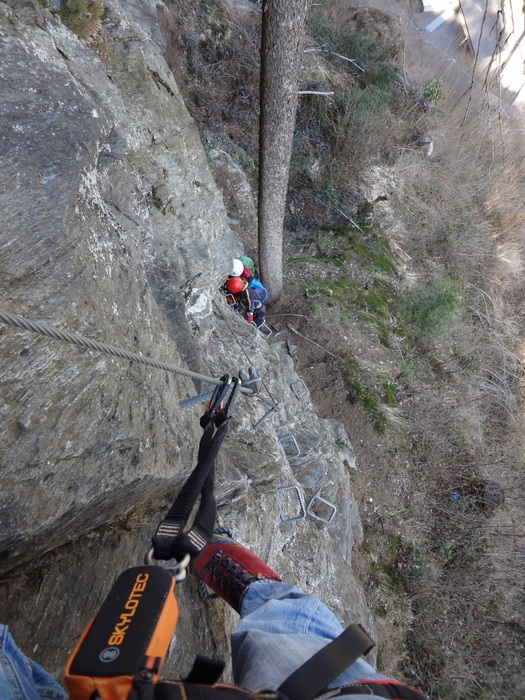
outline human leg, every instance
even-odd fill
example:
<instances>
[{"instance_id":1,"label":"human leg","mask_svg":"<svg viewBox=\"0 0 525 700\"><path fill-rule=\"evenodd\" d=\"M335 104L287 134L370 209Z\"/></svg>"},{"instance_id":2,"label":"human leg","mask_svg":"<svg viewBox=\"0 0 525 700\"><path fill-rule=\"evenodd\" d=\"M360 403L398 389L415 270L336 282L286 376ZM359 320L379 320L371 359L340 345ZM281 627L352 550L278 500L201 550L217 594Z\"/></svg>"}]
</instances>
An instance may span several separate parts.
<instances>
[{"instance_id":1,"label":"human leg","mask_svg":"<svg viewBox=\"0 0 525 700\"><path fill-rule=\"evenodd\" d=\"M266 308L264 305L260 305L254 312L254 321L255 323L258 328L263 324L265 320Z\"/></svg>"},{"instance_id":2,"label":"human leg","mask_svg":"<svg viewBox=\"0 0 525 700\"><path fill-rule=\"evenodd\" d=\"M4 700L67 700L68 695L52 677L37 664L28 658L19 650L6 626L0 624L0 697Z\"/></svg>"},{"instance_id":3,"label":"human leg","mask_svg":"<svg viewBox=\"0 0 525 700\"><path fill-rule=\"evenodd\" d=\"M252 552L229 537L220 535L212 537L212 540L192 562L192 567L202 581L239 613L240 611L241 599L251 584L255 581L270 579L276 582L282 581L277 574L264 562Z\"/></svg>"},{"instance_id":4,"label":"human leg","mask_svg":"<svg viewBox=\"0 0 525 700\"><path fill-rule=\"evenodd\" d=\"M250 551L228 538L221 537L205 548L192 564L201 579L241 614L241 620L232 633L232 652L234 679L236 683L255 692L265 689L275 689L294 671L318 651L341 634L343 629L331 611L316 597L305 593L296 587L282 582L276 573ZM375 672L365 660L359 659L328 686L339 687L362 679L383 680L387 677Z\"/></svg>"}]
</instances>

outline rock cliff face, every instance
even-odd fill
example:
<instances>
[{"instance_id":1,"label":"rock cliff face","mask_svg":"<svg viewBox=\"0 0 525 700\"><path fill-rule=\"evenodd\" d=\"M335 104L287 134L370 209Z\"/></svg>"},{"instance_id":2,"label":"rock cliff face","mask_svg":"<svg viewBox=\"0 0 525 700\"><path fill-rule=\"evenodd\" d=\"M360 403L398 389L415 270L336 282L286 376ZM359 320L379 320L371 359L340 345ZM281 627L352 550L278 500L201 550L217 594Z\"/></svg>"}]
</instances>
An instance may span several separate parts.
<instances>
[{"instance_id":1,"label":"rock cliff face","mask_svg":"<svg viewBox=\"0 0 525 700\"><path fill-rule=\"evenodd\" d=\"M290 356L281 354L229 309L216 289L244 244L228 217L212 171L235 183L246 222L254 221L247 180L215 152L210 164L163 56L165 49L154 2L107 2L97 40L89 47L46 9L29 1L0 3L1 156L1 309L214 377L254 365L281 409L254 431L253 426L269 408L257 398L241 399L219 461L217 478L218 524L227 526L288 579L325 599L344 624L357 619L371 627L362 591L350 568L353 538L360 536L360 522L351 490L352 449L340 423L319 420L309 397L297 398L291 385L297 380ZM211 386L1 325L2 436L0 514L1 621L9 624L22 649L58 676L73 642L122 569L141 562L158 520L195 463L202 405L182 410L178 401ZM181 612L176 644L168 672L186 673L196 652L227 656L227 635L236 618L223 604L199 600L194 579L179 585ZM338 507L330 525L311 517L286 524L279 517L275 491L281 486L296 486L307 500L316 494ZM284 436L293 435L302 454L291 458Z\"/></svg>"}]
</instances>

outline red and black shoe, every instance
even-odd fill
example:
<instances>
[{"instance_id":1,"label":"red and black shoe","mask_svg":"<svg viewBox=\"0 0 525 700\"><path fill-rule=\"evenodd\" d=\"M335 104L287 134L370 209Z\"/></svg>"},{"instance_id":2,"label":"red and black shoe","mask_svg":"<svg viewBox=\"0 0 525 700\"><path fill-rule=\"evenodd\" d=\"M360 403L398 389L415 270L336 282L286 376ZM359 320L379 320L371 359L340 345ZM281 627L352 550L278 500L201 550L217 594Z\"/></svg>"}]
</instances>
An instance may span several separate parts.
<instances>
[{"instance_id":1,"label":"red and black shoe","mask_svg":"<svg viewBox=\"0 0 525 700\"><path fill-rule=\"evenodd\" d=\"M249 550L226 536L214 535L209 543L195 559L192 563L192 568L203 582L233 608L240 613L240 599L246 588L254 582L268 579L278 582L282 582L281 578L258 557Z\"/></svg>"}]
</instances>

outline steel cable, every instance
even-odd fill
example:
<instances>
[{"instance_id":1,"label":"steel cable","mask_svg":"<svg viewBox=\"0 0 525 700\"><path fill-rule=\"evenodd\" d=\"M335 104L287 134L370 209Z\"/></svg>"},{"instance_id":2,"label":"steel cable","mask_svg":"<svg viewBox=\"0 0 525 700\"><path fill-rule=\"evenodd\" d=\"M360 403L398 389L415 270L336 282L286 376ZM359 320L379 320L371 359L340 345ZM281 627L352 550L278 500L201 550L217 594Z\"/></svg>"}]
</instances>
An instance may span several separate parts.
<instances>
[{"instance_id":1,"label":"steel cable","mask_svg":"<svg viewBox=\"0 0 525 700\"><path fill-rule=\"evenodd\" d=\"M168 364L154 360L149 357L130 352L84 337L80 335L58 330L43 322L31 321L20 316L0 311L0 321L12 326L37 333L50 338L70 343L78 347L83 347L131 361L137 362L155 368L217 385L223 384L221 380ZM253 395L252 389L241 388L242 394Z\"/></svg>"}]
</instances>

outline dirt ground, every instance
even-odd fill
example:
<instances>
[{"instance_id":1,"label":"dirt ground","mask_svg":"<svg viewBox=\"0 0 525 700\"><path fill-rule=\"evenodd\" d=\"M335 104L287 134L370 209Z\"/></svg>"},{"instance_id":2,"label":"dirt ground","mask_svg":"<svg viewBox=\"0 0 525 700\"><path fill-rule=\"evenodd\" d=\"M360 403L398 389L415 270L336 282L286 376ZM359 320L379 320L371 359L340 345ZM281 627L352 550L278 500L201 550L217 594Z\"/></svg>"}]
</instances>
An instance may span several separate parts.
<instances>
[{"instance_id":1,"label":"dirt ground","mask_svg":"<svg viewBox=\"0 0 525 700\"><path fill-rule=\"evenodd\" d=\"M268 308L267 319L274 331L269 343L284 343L294 360L296 371L306 384L320 416L342 421L356 453L356 468L351 477L363 524L364 538L353 549L353 567L364 586L378 633L378 668L383 672L406 680L440 697L461 697L458 683L427 685L442 660L457 654L479 665L489 652L479 641L486 632L486 625L503 630L500 616L490 620L487 611L499 609L500 601L488 570L486 534L488 529L510 526L497 524L505 512L479 506L471 491L480 473L471 465L498 460L498 465L511 458L510 449L486 442L478 455L472 435L477 424L474 415L461 414L478 405L477 379L457 367L462 347L456 332L427 348L414 348L409 358L406 345L393 324L387 340L355 313L330 299L325 290L312 292L320 277L335 285L346 277L364 290L369 285L365 267L347 259L341 268L319 253L315 243L287 233L284 246L285 286L282 299ZM357 398L349 380L349 367L359 373L359 382L381 397L385 381L395 393L395 409L381 403L382 424L361 396ZM419 656L418 644L428 645L424 656ZM455 502L452 496L457 492L466 497ZM463 674L470 662L457 664ZM491 646L490 653L498 655L497 643ZM431 638L436 640L435 650L428 644ZM406 651L409 638L413 647ZM418 675L424 668L425 680Z\"/></svg>"},{"instance_id":2,"label":"dirt ground","mask_svg":"<svg viewBox=\"0 0 525 700\"><path fill-rule=\"evenodd\" d=\"M381 343L375 330L349 315L341 321L339 312L328 306L319 304L305 290L316 276L326 274L326 264L311 261L286 264L283 298L268 308L267 320L274 331L269 344L284 341L295 361L295 369L306 385L321 417L335 419L343 423L356 453L356 469L352 476L354 495L358 503L364 530L364 543L358 543L353 550L353 566L366 589L370 609L380 613L376 618L379 642L378 662L384 672L399 675L399 662L403 646L404 629L411 617L408 602L399 591L389 592L374 575L373 566L379 559L390 558L388 533L402 534L399 525L413 488L404 463L409 458L405 433L399 429L409 409L408 399L400 399L401 416L381 433L377 430L373 417L349 391L342 359L352 357L371 378L384 377L393 383L402 370L399 352ZM285 242L285 261L304 254L304 244L290 233ZM346 263L346 270L332 270L335 277L347 272L366 285L366 275L360 267ZM388 611L387 620L381 617L381 611Z\"/></svg>"}]
</instances>

